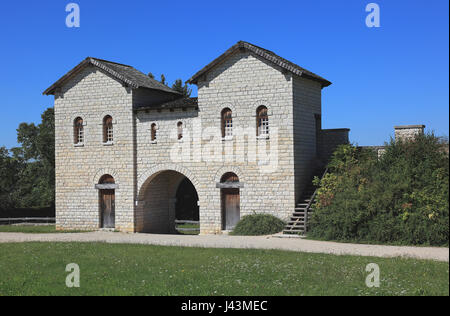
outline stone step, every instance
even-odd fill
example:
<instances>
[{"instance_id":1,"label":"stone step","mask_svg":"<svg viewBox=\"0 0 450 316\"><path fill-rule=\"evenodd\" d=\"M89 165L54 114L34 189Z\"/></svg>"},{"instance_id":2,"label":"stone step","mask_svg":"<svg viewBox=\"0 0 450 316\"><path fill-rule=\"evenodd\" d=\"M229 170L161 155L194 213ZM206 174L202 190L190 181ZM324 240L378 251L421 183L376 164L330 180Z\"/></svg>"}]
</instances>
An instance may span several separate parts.
<instances>
[{"instance_id":1,"label":"stone step","mask_svg":"<svg viewBox=\"0 0 450 316\"><path fill-rule=\"evenodd\" d=\"M300 228L304 228L305 226L305 222L297 222L293 223L288 223L285 227L285 229L290 229L300 227Z\"/></svg>"},{"instance_id":2,"label":"stone step","mask_svg":"<svg viewBox=\"0 0 450 316\"><path fill-rule=\"evenodd\" d=\"M304 233L304 230L284 230L283 233L286 234L297 234Z\"/></svg>"},{"instance_id":3,"label":"stone step","mask_svg":"<svg viewBox=\"0 0 450 316\"><path fill-rule=\"evenodd\" d=\"M305 234L307 229L306 221L310 219L316 203L316 201L312 199L314 195L318 188L311 183L303 192L302 197L299 201L295 206L294 211L284 230L283 229L283 234ZM326 169L320 170L317 174L320 178L324 173Z\"/></svg>"},{"instance_id":4,"label":"stone step","mask_svg":"<svg viewBox=\"0 0 450 316\"><path fill-rule=\"evenodd\" d=\"M294 216L299 215L303 215L303 217L306 213L306 211L304 210L296 210L293 214ZM310 216L312 215L311 212L308 212L309 217Z\"/></svg>"}]
</instances>

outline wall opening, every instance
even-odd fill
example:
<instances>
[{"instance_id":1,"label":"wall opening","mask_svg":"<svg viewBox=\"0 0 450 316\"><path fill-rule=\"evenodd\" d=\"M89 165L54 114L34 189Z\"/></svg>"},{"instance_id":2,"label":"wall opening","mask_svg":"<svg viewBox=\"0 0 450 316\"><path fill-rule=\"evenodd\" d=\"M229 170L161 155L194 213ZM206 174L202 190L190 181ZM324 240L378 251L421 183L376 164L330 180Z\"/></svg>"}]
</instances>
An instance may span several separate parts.
<instances>
[{"instance_id":1,"label":"wall opening","mask_svg":"<svg viewBox=\"0 0 450 316\"><path fill-rule=\"evenodd\" d=\"M197 190L189 179L181 173L167 169L152 176L145 182L140 191L139 200L136 215L136 232L144 233L163 234L179 234L184 226L198 229L189 231L189 234L199 233L199 224L191 223L185 225L176 223L177 220L193 222L199 222L200 217L199 200Z\"/></svg>"},{"instance_id":2,"label":"wall opening","mask_svg":"<svg viewBox=\"0 0 450 316\"><path fill-rule=\"evenodd\" d=\"M221 179L221 193L222 215L222 229L228 231L233 230L237 224L240 220L240 200L239 179L237 175L231 172L225 174Z\"/></svg>"},{"instance_id":3,"label":"wall opening","mask_svg":"<svg viewBox=\"0 0 450 316\"><path fill-rule=\"evenodd\" d=\"M115 185L115 181L113 177L109 175L103 175L99 182L99 187L101 188L99 191L100 216L100 228L115 229L115 191L114 189Z\"/></svg>"}]
</instances>

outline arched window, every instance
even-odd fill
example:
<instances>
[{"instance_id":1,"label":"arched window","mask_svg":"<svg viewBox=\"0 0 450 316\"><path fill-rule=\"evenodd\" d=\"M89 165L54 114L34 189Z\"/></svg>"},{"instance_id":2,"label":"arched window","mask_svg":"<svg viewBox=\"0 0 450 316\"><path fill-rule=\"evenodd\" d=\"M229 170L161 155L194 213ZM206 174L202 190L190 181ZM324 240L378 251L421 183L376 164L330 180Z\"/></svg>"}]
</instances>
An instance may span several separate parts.
<instances>
[{"instance_id":1,"label":"arched window","mask_svg":"<svg viewBox=\"0 0 450 316\"><path fill-rule=\"evenodd\" d=\"M103 121L103 139L104 143L112 143L114 140L113 121L112 117L108 115L107 117L106 115Z\"/></svg>"},{"instance_id":2,"label":"arched window","mask_svg":"<svg viewBox=\"0 0 450 316\"><path fill-rule=\"evenodd\" d=\"M108 174L107 174L105 175L104 175L100 178L99 183L100 184L115 184L115 182L114 177Z\"/></svg>"},{"instance_id":3,"label":"arched window","mask_svg":"<svg viewBox=\"0 0 450 316\"><path fill-rule=\"evenodd\" d=\"M157 133L157 126L154 122L151 126L151 141L155 142L156 141Z\"/></svg>"},{"instance_id":4,"label":"arched window","mask_svg":"<svg viewBox=\"0 0 450 316\"><path fill-rule=\"evenodd\" d=\"M222 111L221 116L221 121L222 137L232 137L233 135L233 130L232 111L228 108L226 108Z\"/></svg>"},{"instance_id":5,"label":"arched window","mask_svg":"<svg viewBox=\"0 0 450 316\"><path fill-rule=\"evenodd\" d=\"M269 124L268 111L267 107L263 106L259 106L257 110L257 136L268 136L269 134Z\"/></svg>"},{"instance_id":6,"label":"arched window","mask_svg":"<svg viewBox=\"0 0 450 316\"><path fill-rule=\"evenodd\" d=\"M223 175L221 179L221 183L230 183L239 182L239 178L235 173L229 172Z\"/></svg>"},{"instance_id":7,"label":"arched window","mask_svg":"<svg viewBox=\"0 0 450 316\"><path fill-rule=\"evenodd\" d=\"M84 142L84 130L83 119L80 117L79 117L74 120L74 144L83 144Z\"/></svg>"},{"instance_id":8,"label":"arched window","mask_svg":"<svg viewBox=\"0 0 450 316\"><path fill-rule=\"evenodd\" d=\"M181 140L183 137L183 124L182 122L178 122L177 126L178 140Z\"/></svg>"}]
</instances>

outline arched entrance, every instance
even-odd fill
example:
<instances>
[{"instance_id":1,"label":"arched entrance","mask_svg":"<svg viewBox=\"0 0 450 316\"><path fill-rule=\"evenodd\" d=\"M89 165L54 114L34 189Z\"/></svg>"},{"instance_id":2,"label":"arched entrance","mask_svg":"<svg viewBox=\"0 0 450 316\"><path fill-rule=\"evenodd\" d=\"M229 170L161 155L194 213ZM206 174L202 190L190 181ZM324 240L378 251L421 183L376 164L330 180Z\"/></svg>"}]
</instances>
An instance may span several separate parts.
<instances>
[{"instance_id":1,"label":"arched entrance","mask_svg":"<svg viewBox=\"0 0 450 316\"><path fill-rule=\"evenodd\" d=\"M175 211L177 220L199 221L199 207L198 203L199 199L197 192L194 186L188 178L184 178L178 187L176 194L176 209Z\"/></svg>"},{"instance_id":2,"label":"arched entrance","mask_svg":"<svg viewBox=\"0 0 450 316\"><path fill-rule=\"evenodd\" d=\"M199 215L198 196L197 191L192 183L186 176L179 172L171 170L166 170L158 172L147 179L142 186L139 193L139 199L136 214L136 232L144 233L165 234L177 234L175 220L199 221Z\"/></svg>"},{"instance_id":3,"label":"arched entrance","mask_svg":"<svg viewBox=\"0 0 450 316\"><path fill-rule=\"evenodd\" d=\"M115 187L116 187L114 178L110 175L105 175L101 177L101 178L97 187L99 190L100 217L100 228L106 228L111 229L115 228Z\"/></svg>"},{"instance_id":4,"label":"arched entrance","mask_svg":"<svg viewBox=\"0 0 450 316\"><path fill-rule=\"evenodd\" d=\"M220 184L221 184L221 193L222 215L222 230L233 230L235 226L236 226L240 219L240 190L239 179L237 175L230 172L222 176Z\"/></svg>"}]
</instances>

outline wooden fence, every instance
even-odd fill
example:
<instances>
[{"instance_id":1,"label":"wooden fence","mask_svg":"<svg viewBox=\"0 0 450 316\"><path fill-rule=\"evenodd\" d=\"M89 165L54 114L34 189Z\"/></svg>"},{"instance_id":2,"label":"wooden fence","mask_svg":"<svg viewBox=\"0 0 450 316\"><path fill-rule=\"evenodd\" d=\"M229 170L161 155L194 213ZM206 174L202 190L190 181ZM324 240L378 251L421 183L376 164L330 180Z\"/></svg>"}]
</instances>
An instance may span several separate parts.
<instances>
[{"instance_id":1,"label":"wooden fence","mask_svg":"<svg viewBox=\"0 0 450 316\"><path fill-rule=\"evenodd\" d=\"M199 221L181 220L175 220L175 222L176 230L182 232L189 232L200 231L200 227L196 228L183 228L177 226L180 224L187 224L200 225L200 223Z\"/></svg>"},{"instance_id":2,"label":"wooden fence","mask_svg":"<svg viewBox=\"0 0 450 316\"><path fill-rule=\"evenodd\" d=\"M0 218L0 225L9 225L13 224L30 223L47 223L47 224L56 222L56 219L53 217L24 217L22 218Z\"/></svg>"}]
</instances>

